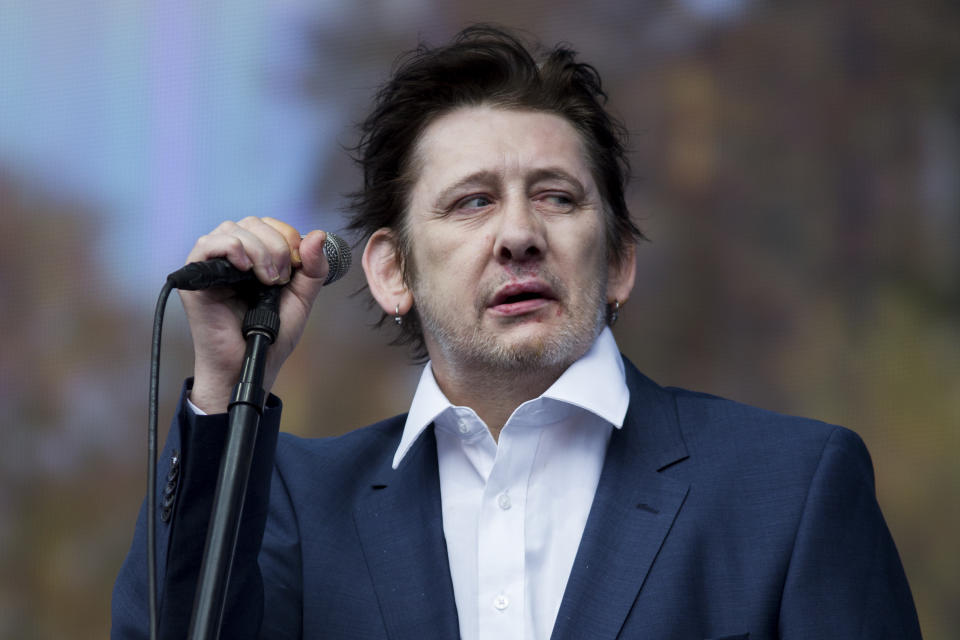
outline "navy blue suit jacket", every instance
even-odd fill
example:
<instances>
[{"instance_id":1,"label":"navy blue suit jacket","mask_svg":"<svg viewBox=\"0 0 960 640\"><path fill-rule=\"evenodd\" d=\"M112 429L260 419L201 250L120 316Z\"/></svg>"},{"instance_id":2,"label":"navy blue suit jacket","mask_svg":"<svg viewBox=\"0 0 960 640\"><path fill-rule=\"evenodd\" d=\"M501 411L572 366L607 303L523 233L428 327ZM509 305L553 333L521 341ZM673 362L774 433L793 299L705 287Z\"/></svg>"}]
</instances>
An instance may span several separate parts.
<instances>
[{"instance_id":1,"label":"navy blue suit jacket","mask_svg":"<svg viewBox=\"0 0 960 640\"><path fill-rule=\"evenodd\" d=\"M850 430L814 421L777 415L715 397L657 386L626 362L631 401L623 429L613 431L596 495L553 630L553 639L725 639L742 638L907 640L921 637L915 609L899 557L875 499L872 466L863 442ZM221 638L456 639L458 623L443 534L435 439L429 428L395 471L390 467L405 421L401 415L337 438L309 440L278 433L280 408L275 400L265 413L259 435ZM225 416L197 417L181 404L160 465L166 475L175 451L180 468L172 474L169 519L159 525L162 638L186 637L226 423ZM145 514L141 511L132 548L113 591L113 638L146 638Z\"/></svg>"}]
</instances>

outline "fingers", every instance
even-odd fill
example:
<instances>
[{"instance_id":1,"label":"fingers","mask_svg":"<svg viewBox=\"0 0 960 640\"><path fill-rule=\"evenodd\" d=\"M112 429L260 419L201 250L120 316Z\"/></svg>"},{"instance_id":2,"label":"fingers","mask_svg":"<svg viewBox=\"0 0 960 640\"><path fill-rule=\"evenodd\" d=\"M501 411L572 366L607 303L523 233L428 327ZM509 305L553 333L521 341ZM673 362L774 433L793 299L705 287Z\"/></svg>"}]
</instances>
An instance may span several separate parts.
<instances>
[{"instance_id":1,"label":"fingers","mask_svg":"<svg viewBox=\"0 0 960 640\"><path fill-rule=\"evenodd\" d=\"M237 268L243 270L253 269L259 280L265 284L283 284L289 281L293 267L299 266L301 260L299 252L300 234L290 225L272 218L247 217L237 222L225 221L210 233L199 239L188 257L187 262L206 260L215 257L225 257Z\"/></svg>"},{"instance_id":2,"label":"fingers","mask_svg":"<svg viewBox=\"0 0 960 640\"><path fill-rule=\"evenodd\" d=\"M284 222L271 217L263 217L262 222L271 227L283 237L289 247L291 262L293 267L299 267L302 262L299 250L301 239L299 232L292 226Z\"/></svg>"}]
</instances>

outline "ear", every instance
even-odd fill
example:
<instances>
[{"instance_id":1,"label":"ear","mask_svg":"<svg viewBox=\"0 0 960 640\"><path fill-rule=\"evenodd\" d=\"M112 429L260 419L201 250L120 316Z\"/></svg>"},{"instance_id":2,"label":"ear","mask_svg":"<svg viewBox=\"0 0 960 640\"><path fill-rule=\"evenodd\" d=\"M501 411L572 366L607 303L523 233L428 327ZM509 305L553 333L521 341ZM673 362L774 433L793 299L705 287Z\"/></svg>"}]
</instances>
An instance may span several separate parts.
<instances>
[{"instance_id":1,"label":"ear","mask_svg":"<svg viewBox=\"0 0 960 640\"><path fill-rule=\"evenodd\" d=\"M636 242L631 238L625 243L620 261L612 261L609 267L606 299L609 304L617 300L621 305L627 301L634 286L636 265Z\"/></svg>"},{"instance_id":2,"label":"ear","mask_svg":"<svg viewBox=\"0 0 960 640\"><path fill-rule=\"evenodd\" d=\"M394 230L382 227L372 234L367 243L362 258L362 264L371 294L386 314L393 316L399 310L400 315L408 314L413 304L413 297L404 280L399 247Z\"/></svg>"}]
</instances>

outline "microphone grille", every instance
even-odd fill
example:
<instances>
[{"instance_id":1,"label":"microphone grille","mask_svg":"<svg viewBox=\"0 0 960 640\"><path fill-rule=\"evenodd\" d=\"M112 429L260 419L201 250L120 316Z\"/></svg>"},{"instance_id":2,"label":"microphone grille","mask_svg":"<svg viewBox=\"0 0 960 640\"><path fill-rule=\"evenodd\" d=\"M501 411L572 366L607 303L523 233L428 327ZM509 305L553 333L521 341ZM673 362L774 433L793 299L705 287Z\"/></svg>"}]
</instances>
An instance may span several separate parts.
<instances>
[{"instance_id":1,"label":"microphone grille","mask_svg":"<svg viewBox=\"0 0 960 640\"><path fill-rule=\"evenodd\" d=\"M323 252L328 262L329 268L328 274L324 282L324 286L332 283L336 281L346 274L351 265L351 250L347 242L335 234L327 233L323 246Z\"/></svg>"}]
</instances>

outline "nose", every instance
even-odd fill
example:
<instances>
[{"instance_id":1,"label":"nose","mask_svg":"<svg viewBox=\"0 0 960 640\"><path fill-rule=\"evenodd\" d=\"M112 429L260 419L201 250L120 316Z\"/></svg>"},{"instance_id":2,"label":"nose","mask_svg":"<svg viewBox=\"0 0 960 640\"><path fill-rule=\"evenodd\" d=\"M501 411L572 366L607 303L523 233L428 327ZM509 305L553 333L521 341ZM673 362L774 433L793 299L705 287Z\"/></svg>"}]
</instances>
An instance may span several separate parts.
<instances>
[{"instance_id":1,"label":"nose","mask_svg":"<svg viewBox=\"0 0 960 640\"><path fill-rule=\"evenodd\" d=\"M502 212L499 228L493 249L495 257L502 262L526 262L542 258L546 249L546 238L544 222L527 199L523 198L506 204Z\"/></svg>"}]
</instances>

